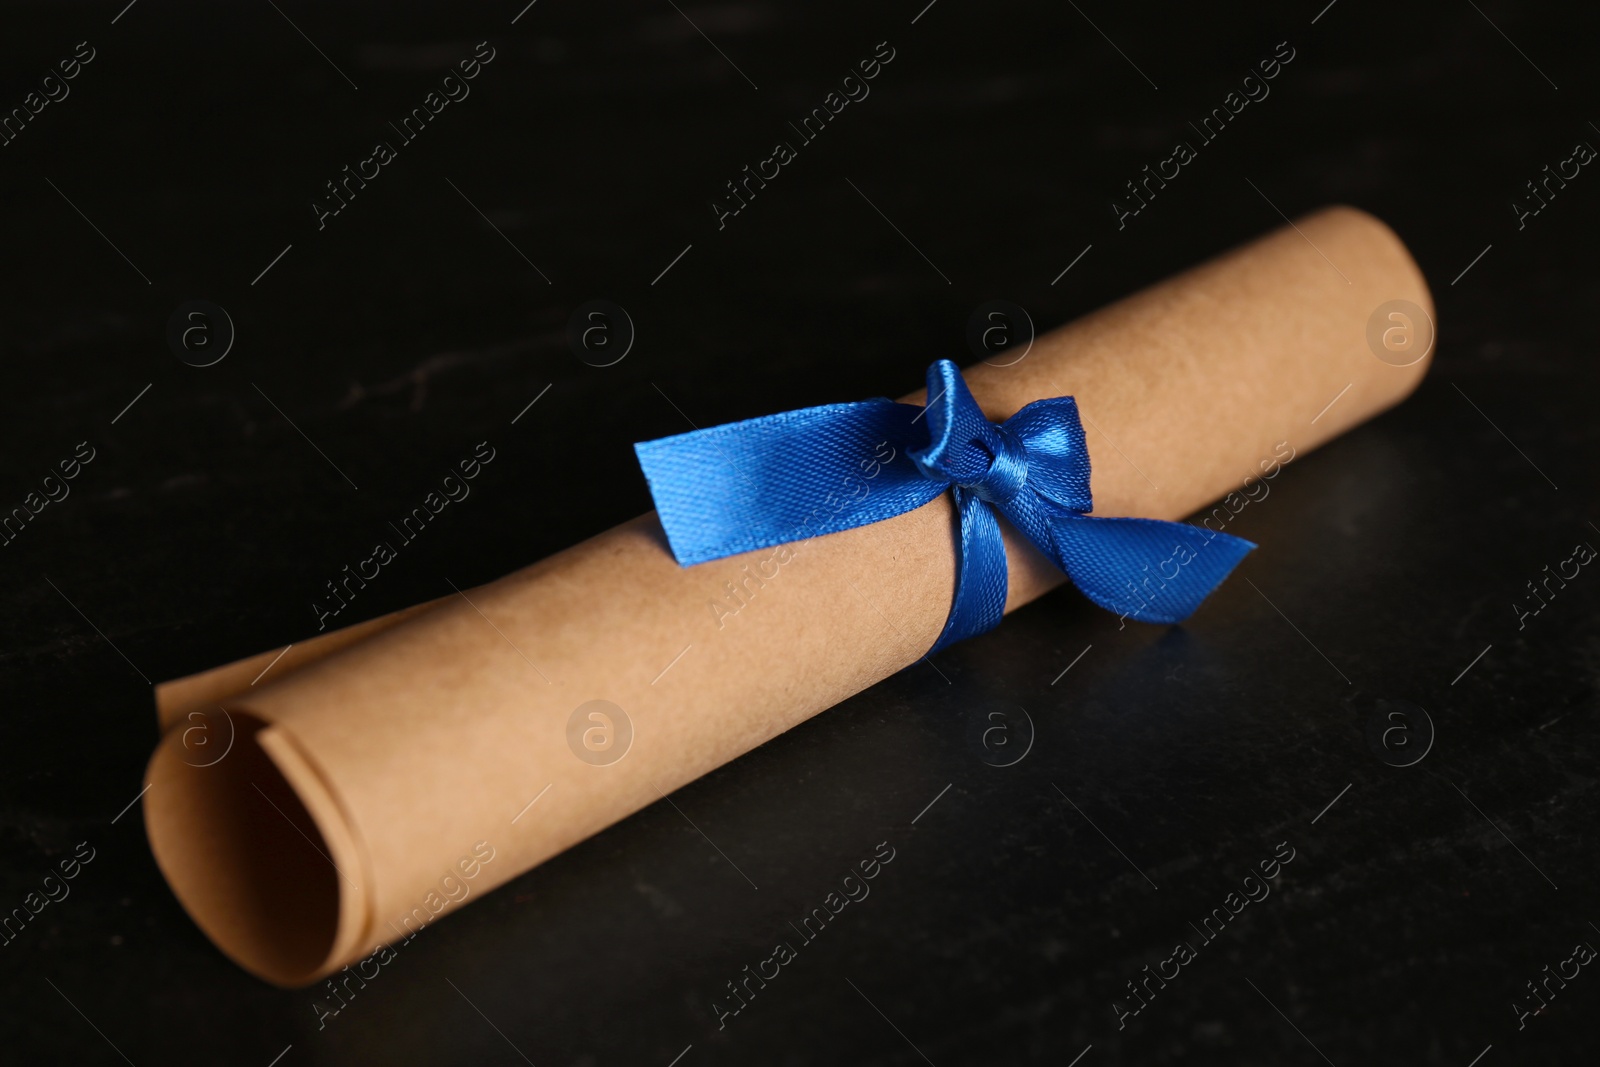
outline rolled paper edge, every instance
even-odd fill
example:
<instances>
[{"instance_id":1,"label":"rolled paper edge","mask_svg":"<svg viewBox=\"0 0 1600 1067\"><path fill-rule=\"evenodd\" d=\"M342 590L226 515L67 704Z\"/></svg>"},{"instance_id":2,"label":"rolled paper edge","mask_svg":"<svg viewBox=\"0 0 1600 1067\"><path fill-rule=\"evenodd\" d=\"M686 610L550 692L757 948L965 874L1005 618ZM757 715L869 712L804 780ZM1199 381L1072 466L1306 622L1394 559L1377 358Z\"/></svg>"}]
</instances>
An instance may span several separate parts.
<instances>
[{"instance_id":1,"label":"rolled paper edge","mask_svg":"<svg viewBox=\"0 0 1600 1067\"><path fill-rule=\"evenodd\" d=\"M281 649L269 650L194 674L156 684L153 688L159 729L165 734L191 712L217 711L229 698L242 693L270 671L274 678L283 676L443 603L449 597L441 597L297 641Z\"/></svg>"},{"instance_id":2,"label":"rolled paper edge","mask_svg":"<svg viewBox=\"0 0 1600 1067\"><path fill-rule=\"evenodd\" d=\"M144 821L153 857L180 904L212 942L243 969L282 989L303 987L341 968L370 933L372 870L364 848L320 770L287 732L247 711L220 709L206 714L212 727L219 712L232 729L227 755L206 766L185 760L184 731L169 730L147 764ZM240 896L275 896L275 907L267 909L229 906ZM226 854L248 848L266 859L265 863L229 862ZM248 845L237 840L239 828L253 822L258 830ZM257 885L229 885L240 876L261 879ZM193 877L197 864L206 864L210 877ZM261 835L281 848L261 848ZM243 775L228 757L250 768Z\"/></svg>"}]
</instances>

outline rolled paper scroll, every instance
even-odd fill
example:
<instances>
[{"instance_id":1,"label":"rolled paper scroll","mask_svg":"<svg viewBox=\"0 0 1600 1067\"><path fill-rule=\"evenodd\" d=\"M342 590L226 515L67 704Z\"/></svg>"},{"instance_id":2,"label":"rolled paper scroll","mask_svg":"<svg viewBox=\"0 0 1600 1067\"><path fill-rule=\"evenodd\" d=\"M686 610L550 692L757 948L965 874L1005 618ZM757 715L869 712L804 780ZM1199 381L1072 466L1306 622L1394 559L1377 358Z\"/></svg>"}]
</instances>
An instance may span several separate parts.
<instances>
[{"instance_id":1,"label":"rolled paper scroll","mask_svg":"<svg viewBox=\"0 0 1600 1067\"><path fill-rule=\"evenodd\" d=\"M813 536L801 523L795 542L680 567L654 514L643 516L485 586L297 644L255 685L276 650L156 688L162 738L147 770L146 825L154 856L180 901L208 936L242 967L280 986L306 985L364 957L922 657L945 630L957 578L956 512L949 492L911 511L857 527ZM985 417L998 424L1037 399L1073 396L1085 422L1096 515L1179 520L1286 455L1301 454L1403 399L1423 377L1432 345L1432 304L1424 279L1398 238L1380 222L1351 208L1329 208L1039 338L1020 361L967 368L964 378ZM1065 581L1062 571L1005 523L1007 612ZM1421 311L1424 356L1406 365L1377 355L1367 339L1374 314L1400 300ZM622 758L596 757L581 738L598 729Z\"/></svg>"}]
</instances>

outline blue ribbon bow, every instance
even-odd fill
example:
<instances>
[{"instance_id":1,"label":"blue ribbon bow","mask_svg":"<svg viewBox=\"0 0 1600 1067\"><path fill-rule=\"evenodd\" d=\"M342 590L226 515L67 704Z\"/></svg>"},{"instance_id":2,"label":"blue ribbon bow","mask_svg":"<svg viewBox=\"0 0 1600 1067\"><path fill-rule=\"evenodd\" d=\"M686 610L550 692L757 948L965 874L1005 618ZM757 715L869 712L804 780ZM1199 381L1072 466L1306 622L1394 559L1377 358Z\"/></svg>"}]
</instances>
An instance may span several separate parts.
<instances>
[{"instance_id":1,"label":"blue ribbon bow","mask_svg":"<svg viewBox=\"0 0 1600 1067\"><path fill-rule=\"evenodd\" d=\"M1003 515L1098 605L1141 621L1171 624L1184 620L1255 545L1241 538L1186 524L1139 518L1091 517L1090 463L1076 402L1069 396L1030 403L1000 425L986 419L953 362L940 359L927 372L927 408L880 399L802 409L634 444L674 556L684 566L870 524L913 510L950 489L959 512L960 540L954 601L945 628L930 652L993 628L1002 619L1007 593L1007 563L998 516Z\"/></svg>"}]
</instances>

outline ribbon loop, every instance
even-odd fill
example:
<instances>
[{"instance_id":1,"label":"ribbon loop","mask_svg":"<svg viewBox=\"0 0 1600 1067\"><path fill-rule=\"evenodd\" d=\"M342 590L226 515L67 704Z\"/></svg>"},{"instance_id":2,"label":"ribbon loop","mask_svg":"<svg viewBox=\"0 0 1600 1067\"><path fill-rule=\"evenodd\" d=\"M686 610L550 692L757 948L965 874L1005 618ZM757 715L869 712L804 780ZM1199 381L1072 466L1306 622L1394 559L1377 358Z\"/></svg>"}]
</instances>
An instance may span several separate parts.
<instances>
[{"instance_id":1,"label":"ribbon loop","mask_svg":"<svg viewBox=\"0 0 1600 1067\"><path fill-rule=\"evenodd\" d=\"M949 489L959 516L958 564L951 613L933 651L996 626L1005 611L1008 577L999 517L1003 516L1056 564L1095 604L1141 621L1174 624L1189 616L1255 545L1243 539L1184 524L1149 519L1091 517L1090 462L1076 403L1070 396L1035 401L998 425L984 415L953 362L939 360L927 372L929 404L923 409L882 399L802 409L634 445L676 560L685 566L877 522L919 508Z\"/></svg>"},{"instance_id":2,"label":"ribbon loop","mask_svg":"<svg viewBox=\"0 0 1600 1067\"><path fill-rule=\"evenodd\" d=\"M984 417L960 373L949 360L941 360L929 367L926 383L929 400L925 409L929 438L924 446L910 450L914 461L927 477L946 480L965 487L979 484L988 471L993 457L1000 447L995 425Z\"/></svg>"}]
</instances>

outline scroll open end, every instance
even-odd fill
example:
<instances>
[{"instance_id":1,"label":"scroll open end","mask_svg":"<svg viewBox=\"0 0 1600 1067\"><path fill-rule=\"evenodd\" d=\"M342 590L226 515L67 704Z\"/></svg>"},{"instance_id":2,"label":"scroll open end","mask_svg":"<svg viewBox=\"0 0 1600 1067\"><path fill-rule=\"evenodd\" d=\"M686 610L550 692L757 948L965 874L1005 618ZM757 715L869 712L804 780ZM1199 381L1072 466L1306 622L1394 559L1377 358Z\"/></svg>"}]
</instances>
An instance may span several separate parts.
<instances>
[{"instance_id":1,"label":"scroll open end","mask_svg":"<svg viewBox=\"0 0 1600 1067\"><path fill-rule=\"evenodd\" d=\"M206 723L168 731L149 765L144 810L147 834L158 865L185 909L219 948L247 970L279 986L302 986L341 964L365 931L368 906L360 884L366 867L347 824L314 769L283 733L248 712L219 710L206 714ZM184 738L185 730L206 729L210 750Z\"/></svg>"}]
</instances>

